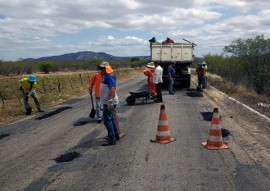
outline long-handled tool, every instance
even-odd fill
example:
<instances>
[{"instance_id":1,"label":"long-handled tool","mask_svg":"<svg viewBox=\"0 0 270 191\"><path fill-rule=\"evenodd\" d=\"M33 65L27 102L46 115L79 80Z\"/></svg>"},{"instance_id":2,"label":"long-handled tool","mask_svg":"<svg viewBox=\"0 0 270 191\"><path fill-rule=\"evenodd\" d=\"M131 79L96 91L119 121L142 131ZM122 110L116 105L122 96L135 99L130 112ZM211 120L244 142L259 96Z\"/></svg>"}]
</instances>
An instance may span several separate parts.
<instances>
[{"instance_id":1,"label":"long-handled tool","mask_svg":"<svg viewBox=\"0 0 270 191\"><path fill-rule=\"evenodd\" d=\"M93 98L92 93L90 93L91 100L92 106L91 113L90 111L89 117L94 118L96 113L96 111L94 107Z\"/></svg>"}]
</instances>

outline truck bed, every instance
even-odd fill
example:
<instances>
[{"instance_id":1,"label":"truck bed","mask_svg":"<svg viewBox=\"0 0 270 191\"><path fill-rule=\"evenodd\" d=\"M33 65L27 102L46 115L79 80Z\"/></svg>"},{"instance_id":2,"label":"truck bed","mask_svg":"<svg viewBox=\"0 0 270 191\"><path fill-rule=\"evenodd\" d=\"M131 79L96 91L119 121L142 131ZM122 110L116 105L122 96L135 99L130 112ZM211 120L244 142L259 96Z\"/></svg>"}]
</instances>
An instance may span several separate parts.
<instances>
[{"instance_id":1,"label":"truck bed","mask_svg":"<svg viewBox=\"0 0 270 191\"><path fill-rule=\"evenodd\" d=\"M157 43L152 43L151 46L151 61L170 62L174 61L178 63L191 63L193 60L193 45L189 43L169 43L165 44Z\"/></svg>"}]
</instances>

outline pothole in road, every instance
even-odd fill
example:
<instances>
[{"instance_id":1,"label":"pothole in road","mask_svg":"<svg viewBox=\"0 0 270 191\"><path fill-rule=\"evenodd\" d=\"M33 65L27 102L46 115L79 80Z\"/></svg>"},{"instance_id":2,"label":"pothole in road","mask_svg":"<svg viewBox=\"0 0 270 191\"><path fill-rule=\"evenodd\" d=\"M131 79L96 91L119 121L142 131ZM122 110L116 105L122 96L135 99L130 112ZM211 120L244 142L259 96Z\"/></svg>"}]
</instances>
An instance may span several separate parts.
<instances>
[{"instance_id":1,"label":"pothole in road","mask_svg":"<svg viewBox=\"0 0 270 191\"><path fill-rule=\"evenodd\" d=\"M222 137L225 138L231 135L230 131L226 130L228 129L221 128L222 133Z\"/></svg>"},{"instance_id":2,"label":"pothole in road","mask_svg":"<svg viewBox=\"0 0 270 191\"><path fill-rule=\"evenodd\" d=\"M5 137L9 136L9 134L0 134L0 139L4 138Z\"/></svg>"},{"instance_id":3,"label":"pothole in road","mask_svg":"<svg viewBox=\"0 0 270 191\"><path fill-rule=\"evenodd\" d=\"M202 115L204 120L209 121L213 120L212 119L213 112L201 112Z\"/></svg>"},{"instance_id":4,"label":"pothole in road","mask_svg":"<svg viewBox=\"0 0 270 191\"><path fill-rule=\"evenodd\" d=\"M203 94L200 92L187 92L186 94L190 97L203 97Z\"/></svg>"},{"instance_id":5,"label":"pothole in road","mask_svg":"<svg viewBox=\"0 0 270 191\"><path fill-rule=\"evenodd\" d=\"M45 113L42 115L34 119L39 120L40 120L50 117L59 113L66 110L71 109L73 108L69 106L66 107L61 107L53 111L46 113Z\"/></svg>"},{"instance_id":6,"label":"pothole in road","mask_svg":"<svg viewBox=\"0 0 270 191\"><path fill-rule=\"evenodd\" d=\"M57 161L56 162L56 163L69 162L75 159L76 158L80 157L81 155L78 153L74 151L75 152L71 152L61 155L53 160Z\"/></svg>"},{"instance_id":7,"label":"pothole in road","mask_svg":"<svg viewBox=\"0 0 270 191\"><path fill-rule=\"evenodd\" d=\"M79 122L75 122L74 125L75 126L82 126L90 122L88 121L77 121Z\"/></svg>"},{"instance_id":8,"label":"pothole in road","mask_svg":"<svg viewBox=\"0 0 270 191\"><path fill-rule=\"evenodd\" d=\"M213 113L214 112L201 112L202 115L204 120L208 121L212 121ZM221 122L222 120L222 116L219 116L220 120Z\"/></svg>"}]
</instances>

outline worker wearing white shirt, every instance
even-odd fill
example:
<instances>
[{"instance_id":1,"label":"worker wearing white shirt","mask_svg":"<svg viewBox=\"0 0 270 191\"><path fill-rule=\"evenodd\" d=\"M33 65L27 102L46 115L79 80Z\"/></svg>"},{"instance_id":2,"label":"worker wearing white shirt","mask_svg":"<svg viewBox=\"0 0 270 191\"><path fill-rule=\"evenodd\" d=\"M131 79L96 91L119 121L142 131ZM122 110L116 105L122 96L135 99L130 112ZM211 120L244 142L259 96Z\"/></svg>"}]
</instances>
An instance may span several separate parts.
<instances>
[{"instance_id":1,"label":"worker wearing white shirt","mask_svg":"<svg viewBox=\"0 0 270 191\"><path fill-rule=\"evenodd\" d=\"M162 77L163 71L162 67L160 66L158 62L154 62L155 66L154 77L154 83L156 87L157 95L155 102L163 102L161 88L161 84L162 86L163 81Z\"/></svg>"}]
</instances>

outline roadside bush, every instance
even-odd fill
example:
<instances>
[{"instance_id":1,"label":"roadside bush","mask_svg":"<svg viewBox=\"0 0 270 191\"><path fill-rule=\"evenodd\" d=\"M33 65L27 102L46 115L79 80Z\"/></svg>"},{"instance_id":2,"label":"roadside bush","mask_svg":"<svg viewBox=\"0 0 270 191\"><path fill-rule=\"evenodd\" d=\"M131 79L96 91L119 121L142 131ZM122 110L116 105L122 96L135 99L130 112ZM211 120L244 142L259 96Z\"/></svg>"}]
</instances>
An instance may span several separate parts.
<instances>
[{"instance_id":1,"label":"roadside bush","mask_svg":"<svg viewBox=\"0 0 270 191\"><path fill-rule=\"evenodd\" d=\"M51 70L52 72L53 66L53 64L51 62L47 61L43 62L42 62L38 64L39 66L40 71L45 72L43 73L48 74Z\"/></svg>"}]
</instances>

